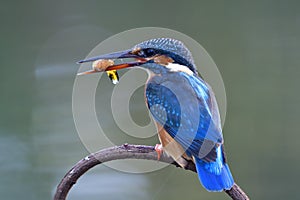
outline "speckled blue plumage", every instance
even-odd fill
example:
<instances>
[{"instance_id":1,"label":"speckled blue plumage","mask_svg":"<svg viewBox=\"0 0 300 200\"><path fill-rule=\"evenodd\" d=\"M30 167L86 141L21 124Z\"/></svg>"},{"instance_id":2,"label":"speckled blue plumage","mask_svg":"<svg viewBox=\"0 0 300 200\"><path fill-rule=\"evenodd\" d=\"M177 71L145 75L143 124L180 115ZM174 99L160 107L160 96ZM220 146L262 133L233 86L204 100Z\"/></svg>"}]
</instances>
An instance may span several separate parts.
<instances>
[{"instance_id":1,"label":"speckled blue plumage","mask_svg":"<svg viewBox=\"0 0 300 200\"><path fill-rule=\"evenodd\" d=\"M196 76L189 77L185 73L181 72L179 73L172 73L166 74L162 77L158 76L151 79L147 84L146 93L147 102L150 110L156 120L160 122L172 137L175 137L180 127L182 128L182 134L177 136L179 140L195 140L190 147L185 145L184 148L192 155L198 153L200 146L195 147L197 141L202 141L207 138L215 143L222 143L223 140L221 132L215 125L210 112L211 103L209 91L204 82ZM166 112L167 118L161 117L163 112ZM182 114L182 106L184 106L184 111ZM198 112L194 111L198 108Z\"/></svg>"},{"instance_id":2,"label":"speckled blue plumage","mask_svg":"<svg viewBox=\"0 0 300 200\"><path fill-rule=\"evenodd\" d=\"M214 95L210 87L197 74L195 69L193 76L183 72L170 72L163 66L153 63L148 63L143 66L150 70L155 70L155 75L150 78L146 87L146 101L151 113L156 121L161 124L164 128L183 148L188 156L194 157L195 163L200 181L205 188L210 191L220 191L231 188L234 182L230 171L225 159L223 148L223 139L218 108ZM188 61L190 69L195 66L191 54L181 42L171 39L162 38L148 41L142 43L136 46L144 48L159 48L169 52L173 52Z\"/></svg>"},{"instance_id":3,"label":"speckled blue plumage","mask_svg":"<svg viewBox=\"0 0 300 200\"><path fill-rule=\"evenodd\" d=\"M219 191L230 188L233 183L232 176L226 163L224 157L221 147L223 141L221 129L216 125L212 115L212 102L210 94L210 90L200 78L195 76L189 77L184 72L173 74L167 74L163 77L153 77L148 83L146 90L146 95L147 103L151 113L156 121L163 125L164 129L186 150L187 155L195 158L198 174L202 184L208 191ZM184 112L181 110L184 105ZM196 108L199 112L194 112Z\"/></svg>"}]
</instances>

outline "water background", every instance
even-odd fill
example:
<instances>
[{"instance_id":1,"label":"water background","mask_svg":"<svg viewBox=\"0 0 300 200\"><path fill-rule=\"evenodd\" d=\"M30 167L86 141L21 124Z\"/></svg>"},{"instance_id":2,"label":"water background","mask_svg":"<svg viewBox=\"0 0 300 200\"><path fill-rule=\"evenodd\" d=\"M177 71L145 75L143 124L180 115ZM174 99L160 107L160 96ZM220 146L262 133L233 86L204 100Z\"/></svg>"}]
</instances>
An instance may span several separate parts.
<instances>
[{"instance_id":1,"label":"water background","mask_svg":"<svg viewBox=\"0 0 300 200\"><path fill-rule=\"evenodd\" d=\"M83 57L101 41L112 35L125 30L138 27L151 26L165 27L185 33L199 42L210 54L219 68L225 84L227 95L227 114L224 130L228 159L236 180L252 199L297 199L300 173L299 127L300 101L299 85L300 67L299 52L300 48L300 18L298 1L189 1L71 1L31 1L2 1L0 8L1 33L0 42L1 65L0 82L0 191L1 199L51 199L56 185L71 166L88 154L76 131L72 116L72 89L78 66L74 63ZM112 170L104 166L98 166L82 177L71 191L69 199L143 199L147 200L180 199L229 199L225 193L208 193L199 185L196 174L171 167L156 172L144 174L127 174ZM135 95L132 101L132 115L137 123L143 124L145 110L142 88ZM132 141L123 136L110 118L105 116L100 120L111 133L115 143L134 142L142 144L142 140ZM97 96L97 111L106 112L109 94L109 92ZM107 92L113 88L109 81L102 80ZM155 138L147 144L154 144L158 142Z\"/></svg>"}]
</instances>

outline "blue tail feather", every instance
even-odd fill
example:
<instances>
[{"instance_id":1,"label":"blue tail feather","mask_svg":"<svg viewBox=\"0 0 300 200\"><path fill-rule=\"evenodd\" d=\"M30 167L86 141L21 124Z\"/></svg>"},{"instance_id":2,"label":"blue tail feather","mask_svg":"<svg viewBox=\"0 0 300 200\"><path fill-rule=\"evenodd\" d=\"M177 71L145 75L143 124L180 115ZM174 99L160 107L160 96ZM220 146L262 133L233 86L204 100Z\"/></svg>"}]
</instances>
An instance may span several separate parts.
<instances>
[{"instance_id":1,"label":"blue tail feather","mask_svg":"<svg viewBox=\"0 0 300 200\"><path fill-rule=\"evenodd\" d=\"M221 152L221 148L217 149L218 156L217 160L214 162L208 163L204 161L199 158L195 157L195 162L198 175L200 181L204 187L205 188L209 191L219 191L228 190L233 186L234 182L233 178L228 165L224 162L223 155Z\"/></svg>"}]
</instances>

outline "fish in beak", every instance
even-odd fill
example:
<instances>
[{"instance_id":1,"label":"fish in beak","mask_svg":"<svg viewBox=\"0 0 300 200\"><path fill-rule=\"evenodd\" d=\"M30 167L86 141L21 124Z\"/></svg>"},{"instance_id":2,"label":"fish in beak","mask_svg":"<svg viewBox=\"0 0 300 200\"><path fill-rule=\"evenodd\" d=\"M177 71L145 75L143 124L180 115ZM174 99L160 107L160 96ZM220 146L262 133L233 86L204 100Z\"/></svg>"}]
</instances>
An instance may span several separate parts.
<instances>
[{"instance_id":1,"label":"fish in beak","mask_svg":"<svg viewBox=\"0 0 300 200\"><path fill-rule=\"evenodd\" d=\"M147 62L148 60L137 55L132 53L132 50L126 50L124 51L116 52L102 55L100 56L89 58L78 62L79 64L89 62L93 62L93 70L91 70L84 72L79 73L76 75L82 75L95 73L107 71L117 70L130 67L137 66L141 65ZM129 62L122 62L118 64L114 64L114 60L121 59L125 59L127 58L131 58L135 59L135 61Z\"/></svg>"}]
</instances>

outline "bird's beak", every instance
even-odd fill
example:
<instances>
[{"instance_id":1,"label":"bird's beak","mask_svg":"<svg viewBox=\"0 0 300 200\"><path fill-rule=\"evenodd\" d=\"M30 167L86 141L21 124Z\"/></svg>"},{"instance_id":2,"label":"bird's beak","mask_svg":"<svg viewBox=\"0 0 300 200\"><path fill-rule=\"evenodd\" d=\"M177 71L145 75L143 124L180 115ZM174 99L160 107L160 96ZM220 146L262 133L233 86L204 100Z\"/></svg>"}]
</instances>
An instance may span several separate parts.
<instances>
[{"instance_id":1,"label":"bird's beak","mask_svg":"<svg viewBox=\"0 0 300 200\"><path fill-rule=\"evenodd\" d=\"M114 59L112 60L119 59L132 58L136 60L132 62L123 62L105 67L101 70L92 70L80 73L78 75L88 74L100 72L113 70L117 70L130 67L137 66L138 66L147 62L147 60L132 53L132 50L127 50L123 51L115 52L98 56L94 57L79 61L77 63L81 64L82 63L91 62L99 60L105 60Z\"/></svg>"}]
</instances>

